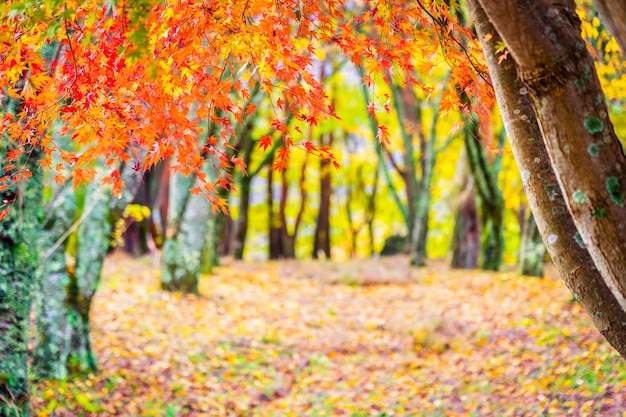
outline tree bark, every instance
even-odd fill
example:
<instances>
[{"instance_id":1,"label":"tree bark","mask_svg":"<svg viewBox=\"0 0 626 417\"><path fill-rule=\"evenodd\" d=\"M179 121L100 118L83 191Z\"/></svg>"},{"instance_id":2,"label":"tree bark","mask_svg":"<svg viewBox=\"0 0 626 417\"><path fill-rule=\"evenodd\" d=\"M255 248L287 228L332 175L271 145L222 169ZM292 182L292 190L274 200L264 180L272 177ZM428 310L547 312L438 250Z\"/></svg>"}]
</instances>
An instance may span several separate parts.
<instances>
[{"instance_id":1,"label":"tree bark","mask_svg":"<svg viewBox=\"0 0 626 417\"><path fill-rule=\"evenodd\" d=\"M595 70L594 63L580 35L580 24L573 1L569 0L557 6L545 1L510 0L503 1L481 0L482 5L509 49L518 66L518 73L531 97L551 161L566 203L584 243L600 273L622 308L626 308L626 265L623 254L626 244L626 209L623 204L626 184L626 159L609 117L605 97ZM556 235L557 239L574 239L573 236Z\"/></svg>"},{"instance_id":2,"label":"tree bark","mask_svg":"<svg viewBox=\"0 0 626 417\"><path fill-rule=\"evenodd\" d=\"M541 138L541 129L538 123L527 88L518 80L515 65L510 59L505 60L498 66L495 48L499 37L493 36L490 40L486 40L485 35L496 35L496 32L476 0L469 0L468 4L487 59L499 106L512 147L513 153L521 173L525 191L537 225L552 259L565 283L589 314L597 328L622 356L626 358L626 333L623 325L626 321L626 315L600 274L586 249L576 243L573 238L576 233L576 227L567 207L557 181L557 177L549 161L548 149Z\"/></svg>"}]
</instances>

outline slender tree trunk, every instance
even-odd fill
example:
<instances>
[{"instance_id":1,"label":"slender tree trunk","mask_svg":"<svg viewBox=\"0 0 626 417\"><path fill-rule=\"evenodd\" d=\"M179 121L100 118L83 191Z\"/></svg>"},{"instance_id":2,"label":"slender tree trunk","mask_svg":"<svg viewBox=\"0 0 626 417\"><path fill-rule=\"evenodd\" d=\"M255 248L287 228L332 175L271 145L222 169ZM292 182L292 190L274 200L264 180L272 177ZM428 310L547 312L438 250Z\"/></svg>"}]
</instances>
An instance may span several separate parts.
<instances>
[{"instance_id":1,"label":"slender tree trunk","mask_svg":"<svg viewBox=\"0 0 626 417\"><path fill-rule=\"evenodd\" d=\"M503 222L504 208L504 203L498 182L498 176L500 168L499 154L491 164L488 160L484 146L478 140L479 136L478 121L473 119L466 128L465 145L471 170L479 197L480 205L479 209L481 229L481 252L480 265L483 270L498 270L501 266L504 250Z\"/></svg>"},{"instance_id":2,"label":"slender tree trunk","mask_svg":"<svg viewBox=\"0 0 626 417\"><path fill-rule=\"evenodd\" d=\"M549 155L543 140L540 126L537 121L528 90L518 79L515 64L508 59L499 64L496 52L496 44L499 40L495 30L477 1L469 0L468 5L486 56L501 112L517 163L521 173L524 186L534 218L551 257L565 283L589 314L595 325L622 356L626 358L626 333L623 325L626 321L626 314L596 268L588 251L574 241L573 236L577 233L574 221L568 210L549 159ZM487 41L487 35L492 35L491 39Z\"/></svg>"},{"instance_id":3,"label":"slender tree trunk","mask_svg":"<svg viewBox=\"0 0 626 417\"><path fill-rule=\"evenodd\" d=\"M269 259L279 259L283 254L281 234L282 234L281 226L282 226L280 215L277 211L274 210L274 181L273 158L272 156L269 166L268 171L267 196L268 215L269 221L268 227L269 249Z\"/></svg>"},{"instance_id":4,"label":"slender tree trunk","mask_svg":"<svg viewBox=\"0 0 626 417\"><path fill-rule=\"evenodd\" d=\"M525 223L521 237L521 243L519 261L519 270L522 275L542 277L544 264L543 259L546 252L546 249L535 221L531 212L525 218Z\"/></svg>"},{"instance_id":5,"label":"slender tree trunk","mask_svg":"<svg viewBox=\"0 0 626 417\"><path fill-rule=\"evenodd\" d=\"M376 212L376 199L378 187L380 168L380 160L378 160L376 167L374 179L371 193L367 197L367 220L366 220L368 232L369 240L369 253L370 257L376 253L375 246L375 241L374 224Z\"/></svg>"},{"instance_id":6,"label":"slender tree trunk","mask_svg":"<svg viewBox=\"0 0 626 417\"><path fill-rule=\"evenodd\" d=\"M169 158L160 163L157 168L157 173L156 177L159 178L156 193L156 198L151 209L152 213L151 220L151 231L155 244L158 248L162 248L165 241L169 215L168 213L169 201L169 196L171 173L169 168L171 163Z\"/></svg>"},{"instance_id":7,"label":"slender tree trunk","mask_svg":"<svg viewBox=\"0 0 626 417\"><path fill-rule=\"evenodd\" d=\"M219 254L217 250L219 246L220 237L217 230L218 224L218 218L222 216L222 213L215 213L209 212L206 219L206 232L202 249L200 271L201 274L210 274L213 272L213 268L219 264Z\"/></svg>"},{"instance_id":8,"label":"slender tree trunk","mask_svg":"<svg viewBox=\"0 0 626 417\"><path fill-rule=\"evenodd\" d=\"M383 145L376 141L378 126L376 120L369 116L369 125L372 136L375 142L374 145L378 159L379 165L382 168L384 180L396 206L402 215L405 224L409 231L410 220L409 211L407 205L403 203L398 192L393 183L392 176L383 152ZM363 83L361 86L362 94L366 108L370 101L370 97L367 86ZM357 65L357 69L361 78L365 75L363 68Z\"/></svg>"},{"instance_id":9,"label":"slender tree trunk","mask_svg":"<svg viewBox=\"0 0 626 417\"><path fill-rule=\"evenodd\" d=\"M126 229L122 236L124 242L123 247L124 252L136 257L141 256L149 252L148 243L148 237L151 220L150 218L146 218L140 221L132 221ZM144 175L143 182L140 186L131 204L142 205L140 206L151 207L152 204L151 191L154 187L152 186L154 178L154 171L149 171Z\"/></svg>"},{"instance_id":10,"label":"slender tree trunk","mask_svg":"<svg viewBox=\"0 0 626 417\"><path fill-rule=\"evenodd\" d=\"M233 242L234 256L235 259L242 260L244 252L248 228L250 203L250 199L252 176L242 176L239 186L239 191L240 199L238 219L235 223L234 244Z\"/></svg>"},{"instance_id":11,"label":"slender tree trunk","mask_svg":"<svg viewBox=\"0 0 626 417\"><path fill-rule=\"evenodd\" d=\"M279 205L280 230L281 246L282 252L280 258L292 259L295 258L295 242L288 230L287 225L286 209L287 205L289 190L289 183L287 177L287 170L286 168L281 171L281 191Z\"/></svg>"},{"instance_id":12,"label":"slender tree trunk","mask_svg":"<svg viewBox=\"0 0 626 417\"><path fill-rule=\"evenodd\" d=\"M331 259L330 228L330 207L332 191L332 185L331 166L329 162L322 158L320 161L320 203L314 237L314 244L312 256L316 260L319 256L319 252L322 251L327 259ZM324 134L321 138L321 146L326 147L332 147L334 136L332 132L326 134L327 140L324 140Z\"/></svg>"},{"instance_id":13,"label":"slender tree trunk","mask_svg":"<svg viewBox=\"0 0 626 417\"><path fill-rule=\"evenodd\" d=\"M424 266L427 255L427 241L430 217L429 212L432 195L431 185L435 160L435 153L433 147L434 136L429 140L425 139L423 134L420 134L421 150L421 155L420 162L422 175L418 183L417 192L419 196L415 205L415 217L413 227L413 235L410 241L409 251L411 258L411 264L415 266ZM421 130L421 115L419 118L420 122L418 126Z\"/></svg>"},{"instance_id":14,"label":"slender tree trunk","mask_svg":"<svg viewBox=\"0 0 626 417\"><path fill-rule=\"evenodd\" d=\"M458 206L455 217L455 224L452 239L451 251L452 253L451 267L459 269L473 269L477 268L479 255L480 243L480 236L478 215L475 202L476 197L474 191L473 181L470 180L466 188L462 193L461 202Z\"/></svg>"},{"instance_id":15,"label":"slender tree trunk","mask_svg":"<svg viewBox=\"0 0 626 417\"><path fill-rule=\"evenodd\" d=\"M360 227L355 222L354 215L352 209L352 204L357 195L361 194L365 194L362 177L362 167L358 167L356 173L357 181L347 181L347 192L345 204L346 215L348 220L350 245L350 258L356 257L357 249L357 241L360 230ZM353 191L353 183L357 183L354 186L357 190Z\"/></svg>"}]
</instances>

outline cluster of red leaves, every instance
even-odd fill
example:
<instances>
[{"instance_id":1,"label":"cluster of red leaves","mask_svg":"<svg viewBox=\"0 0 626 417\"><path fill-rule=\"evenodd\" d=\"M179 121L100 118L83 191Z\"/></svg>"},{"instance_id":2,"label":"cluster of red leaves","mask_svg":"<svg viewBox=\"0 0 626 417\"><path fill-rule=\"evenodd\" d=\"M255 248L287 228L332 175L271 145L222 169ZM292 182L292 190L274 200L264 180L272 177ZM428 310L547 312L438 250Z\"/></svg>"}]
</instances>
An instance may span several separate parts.
<instances>
[{"instance_id":1,"label":"cluster of red leaves","mask_svg":"<svg viewBox=\"0 0 626 417\"><path fill-rule=\"evenodd\" d=\"M221 1L217 0L171 0L164 2L143 1L134 6L121 1L104 7L96 0L71 0L59 8L57 2L42 0L36 15L21 10L19 0L9 0L0 10L0 78L1 94L19 100L24 106L16 119L6 114L0 124L0 133L8 138L15 152L31 153L34 148L42 150L41 165L54 169L58 183L71 179L76 185L99 177L119 194L123 185L118 172L121 163L131 164L137 170L149 170L164 158L175 157L172 170L197 175L210 198L215 187L227 185L228 179L208 184L201 170L206 158L215 158L214 165L226 171L234 167L245 169L243 162L224 151L234 144L235 126L257 110L248 100L252 89L259 83L276 114L273 124L283 139L284 149L275 160L276 170L285 167L295 142L279 114L293 114L296 119L315 126L323 117L337 117L315 73L314 52L323 45L334 44L356 65L365 68L365 84L378 76L385 78L397 74L430 94L434 87L422 84L414 74L430 71L444 59L451 66L450 87L442 94L441 111L446 112L460 105L457 88L473 96L484 96L472 49L472 33L458 22L456 5L449 6L438 3L371 1L363 2L282 0ZM8 183L24 178L24 170L10 162L16 154L7 154L0 183ZM51 137L52 122L61 122L60 134L71 137L71 149L62 149ZM331 151L306 142L303 148L338 165ZM217 134L200 143L210 124L218 127ZM385 126L379 126L379 141L389 141L389 133ZM40 50L46 45L55 51L45 60ZM96 160L105 170L96 170ZM266 140L259 145L266 150Z\"/></svg>"}]
</instances>

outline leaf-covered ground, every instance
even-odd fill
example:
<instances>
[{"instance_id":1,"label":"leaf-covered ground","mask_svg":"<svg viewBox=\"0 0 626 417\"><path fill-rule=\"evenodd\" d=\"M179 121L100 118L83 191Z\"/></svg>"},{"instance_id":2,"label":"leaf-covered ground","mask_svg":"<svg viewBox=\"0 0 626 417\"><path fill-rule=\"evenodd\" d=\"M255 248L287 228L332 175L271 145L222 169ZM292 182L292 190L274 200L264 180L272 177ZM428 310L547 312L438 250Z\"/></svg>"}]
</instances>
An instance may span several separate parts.
<instances>
[{"instance_id":1,"label":"leaf-covered ground","mask_svg":"<svg viewBox=\"0 0 626 417\"><path fill-rule=\"evenodd\" d=\"M477 271L449 271L439 265L424 269L408 269L406 259L396 258L334 264L322 262L232 263L201 279L201 297L168 293L158 290L158 269L151 258L136 260L115 256L110 259L93 310L93 342L102 372L83 380L34 385L35 416L394 416L621 416L626 407L626 369L624 363L601 337L560 281Z\"/></svg>"}]
</instances>

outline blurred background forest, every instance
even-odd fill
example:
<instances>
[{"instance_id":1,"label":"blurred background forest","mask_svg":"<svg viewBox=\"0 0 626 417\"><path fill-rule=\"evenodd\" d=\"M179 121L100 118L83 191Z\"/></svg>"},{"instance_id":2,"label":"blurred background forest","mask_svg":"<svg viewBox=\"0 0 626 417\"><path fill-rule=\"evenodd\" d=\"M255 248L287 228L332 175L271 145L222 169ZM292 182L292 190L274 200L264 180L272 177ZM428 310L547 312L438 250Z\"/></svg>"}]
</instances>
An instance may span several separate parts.
<instances>
[{"instance_id":1,"label":"blurred background forest","mask_svg":"<svg viewBox=\"0 0 626 417\"><path fill-rule=\"evenodd\" d=\"M450 96L442 97L447 81L446 64L434 65L419 80L436 88L428 93L403 85L405 74L396 74L392 83L374 79L367 87L362 79L364 72L329 48L318 51L316 65L325 92L330 98L339 117L326 120L311 128L284 114L287 127L297 139L330 149L341 167L301 150L291 153L288 164L275 160L283 145L277 135L271 140L276 113L260 90L253 91L249 104L264 106L237 129L237 141L229 154L243 160L247 166L243 173L237 168L230 170L234 180L234 190L219 190L219 196L228 202L229 214L214 216L219 237L217 253L239 259L258 260L284 258L323 258L341 260L353 257L369 257L382 253L411 253L413 264L420 265L428 258L449 260L454 267L494 269L544 259L544 253L522 189L522 180L511 153L497 108L492 109L491 124L472 131L454 108ZM135 198L116 227L120 249L136 255L144 254L150 246L162 247L166 235L168 203L176 188L180 193L190 182L174 186L166 162L147 174ZM611 105L611 116L619 137L626 136L623 92L626 87L622 58L617 47L595 15L584 22L584 33L598 59L598 71ZM525 273L533 275L533 267L540 275L541 266L529 266ZM380 142L381 125L390 142Z\"/></svg>"}]
</instances>

